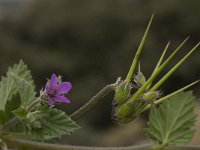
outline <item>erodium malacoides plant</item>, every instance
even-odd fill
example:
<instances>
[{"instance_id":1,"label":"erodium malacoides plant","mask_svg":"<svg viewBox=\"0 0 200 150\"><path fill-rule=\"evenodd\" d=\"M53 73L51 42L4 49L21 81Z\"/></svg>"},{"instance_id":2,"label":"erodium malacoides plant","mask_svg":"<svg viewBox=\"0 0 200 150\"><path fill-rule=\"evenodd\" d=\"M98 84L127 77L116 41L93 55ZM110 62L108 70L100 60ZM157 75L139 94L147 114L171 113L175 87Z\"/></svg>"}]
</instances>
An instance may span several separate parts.
<instances>
[{"instance_id":1,"label":"erodium malacoides plant","mask_svg":"<svg viewBox=\"0 0 200 150\"><path fill-rule=\"evenodd\" d=\"M149 146L149 149L161 149L169 145L177 145L187 143L191 138L194 132L193 126L197 117L194 112L195 98L191 91L187 92L182 92L199 82L196 81L185 86L167 95L163 95L164 91L160 90L160 87L198 47L200 43L195 46L162 77L157 79L159 75L177 54L188 40L187 38L166 57L170 42L166 45L161 56L158 60L158 62L153 70L151 75L147 77L142 73L139 61L138 61L148 34L153 18L153 14L136 53L129 71L126 78L119 77L115 83L107 85L94 96L84 105L79 109L70 115L64 114L66 113L54 107L59 103L65 105L74 101L66 97L68 92L72 92L72 85L69 81L63 82L61 76L57 76L54 72L44 87L40 92L40 96L36 97L35 86L30 71L25 63L21 61L8 69L6 76L1 78L0 87L0 141L2 149L6 150L9 147L14 147L18 149L44 149L48 150L59 149L80 149L96 149L92 147L80 147L65 145L48 144L52 139L60 137L65 134L69 135L81 127L74 121L90 109L103 97L112 91L114 91L114 96L112 104L113 109L111 112L111 117L113 121L119 124L125 124L135 120L137 118L144 112L150 110L148 126L145 130L146 135L158 142L157 144ZM133 147L126 147L126 149L137 149ZM155 84L155 78L157 82Z\"/></svg>"}]
</instances>

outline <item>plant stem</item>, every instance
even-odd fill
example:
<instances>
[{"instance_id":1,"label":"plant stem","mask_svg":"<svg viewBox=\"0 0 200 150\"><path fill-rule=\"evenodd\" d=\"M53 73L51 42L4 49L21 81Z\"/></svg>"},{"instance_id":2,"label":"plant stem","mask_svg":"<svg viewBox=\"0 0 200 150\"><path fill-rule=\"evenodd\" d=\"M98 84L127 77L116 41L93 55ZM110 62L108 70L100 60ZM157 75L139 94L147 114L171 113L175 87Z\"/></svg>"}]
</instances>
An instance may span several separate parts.
<instances>
[{"instance_id":1,"label":"plant stem","mask_svg":"<svg viewBox=\"0 0 200 150\"><path fill-rule=\"evenodd\" d=\"M76 111L72 114L69 116L73 119L76 119L85 113L97 104L99 101L101 99L106 95L112 91L115 90L115 84L111 84L106 86L94 96L91 99L91 100L81 107Z\"/></svg>"},{"instance_id":2,"label":"plant stem","mask_svg":"<svg viewBox=\"0 0 200 150\"><path fill-rule=\"evenodd\" d=\"M66 145L52 144L44 143L32 141L30 141L23 139L14 137L10 135L0 135L0 138L4 141L9 145L12 145L14 147L21 147L30 149L45 150L144 150L148 149L152 146L151 144L149 145L136 146L122 147L97 147L79 146Z\"/></svg>"},{"instance_id":3,"label":"plant stem","mask_svg":"<svg viewBox=\"0 0 200 150\"><path fill-rule=\"evenodd\" d=\"M147 150L165 150L163 149L167 146L165 145L154 144L153 147L152 145L150 149Z\"/></svg>"},{"instance_id":4,"label":"plant stem","mask_svg":"<svg viewBox=\"0 0 200 150\"><path fill-rule=\"evenodd\" d=\"M45 101L43 100L39 97L31 103L27 108L27 111L31 112L33 108L34 107L40 103Z\"/></svg>"},{"instance_id":5,"label":"plant stem","mask_svg":"<svg viewBox=\"0 0 200 150\"><path fill-rule=\"evenodd\" d=\"M9 145L11 145L14 147L21 147L30 149L43 150L157 150L153 144L143 145L136 146L118 147L97 147L79 146L66 145L52 144L44 143L32 141L24 140L26 139L19 138L9 135L0 135L0 138L4 141ZM200 148L200 146L168 146L170 147L166 147L165 150L199 150Z\"/></svg>"}]
</instances>

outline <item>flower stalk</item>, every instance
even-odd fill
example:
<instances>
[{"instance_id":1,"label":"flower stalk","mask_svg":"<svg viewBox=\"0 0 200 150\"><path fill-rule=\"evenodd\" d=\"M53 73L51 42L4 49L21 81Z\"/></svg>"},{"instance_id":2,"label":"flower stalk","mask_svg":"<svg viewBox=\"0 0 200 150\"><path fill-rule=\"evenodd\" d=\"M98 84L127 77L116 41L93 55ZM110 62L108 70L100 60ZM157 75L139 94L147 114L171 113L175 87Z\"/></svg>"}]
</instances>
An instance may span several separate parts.
<instances>
[{"instance_id":1,"label":"flower stalk","mask_svg":"<svg viewBox=\"0 0 200 150\"><path fill-rule=\"evenodd\" d=\"M97 104L99 101L100 100L106 95L112 91L116 90L115 89L116 84L115 86L115 84L111 84L106 86L94 96L84 105L76 111L69 116L73 119L76 119L85 113Z\"/></svg>"}]
</instances>

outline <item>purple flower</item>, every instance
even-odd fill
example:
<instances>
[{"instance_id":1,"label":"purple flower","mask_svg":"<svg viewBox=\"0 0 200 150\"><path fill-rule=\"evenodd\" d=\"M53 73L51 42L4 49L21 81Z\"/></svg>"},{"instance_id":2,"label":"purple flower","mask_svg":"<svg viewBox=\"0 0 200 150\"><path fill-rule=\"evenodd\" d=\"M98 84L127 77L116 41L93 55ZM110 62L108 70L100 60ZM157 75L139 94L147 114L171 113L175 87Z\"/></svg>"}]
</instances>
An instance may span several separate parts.
<instances>
[{"instance_id":1,"label":"purple flower","mask_svg":"<svg viewBox=\"0 0 200 150\"><path fill-rule=\"evenodd\" d=\"M46 84L44 92L45 92L45 94L48 98L48 104L51 106L53 106L55 102L68 103L70 103L70 100L64 96L64 94L69 92L72 87L71 83L69 82L60 82L58 81L58 77L54 74L52 74L50 81Z\"/></svg>"}]
</instances>

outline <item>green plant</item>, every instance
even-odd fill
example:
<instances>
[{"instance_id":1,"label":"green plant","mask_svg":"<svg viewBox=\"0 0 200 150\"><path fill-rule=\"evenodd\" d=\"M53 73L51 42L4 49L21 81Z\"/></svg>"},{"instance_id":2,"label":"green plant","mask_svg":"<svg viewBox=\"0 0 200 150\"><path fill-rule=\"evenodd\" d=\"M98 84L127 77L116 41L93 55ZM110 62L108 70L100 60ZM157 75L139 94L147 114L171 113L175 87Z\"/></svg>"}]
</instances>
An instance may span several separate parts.
<instances>
[{"instance_id":1,"label":"green plant","mask_svg":"<svg viewBox=\"0 0 200 150\"><path fill-rule=\"evenodd\" d=\"M66 146L41 143L42 142L49 142L54 138L58 138L65 134L71 135L70 134L80 128L74 120L76 119L93 107L99 100L111 91L115 91L113 103L113 120L120 124L124 124L134 120L144 112L150 109L149 126L146 130L147 135L157 141L159 143L149 147L152 149L161 149L169 145L184 144L190 140L194 132L192 128L194 124L196 116L194 113L194 98L191 92L182 92L198 82L198 80L170 94L163 96L162 92L159 88L195 50L196 50L200 43L195 46L156 83L154 81L160 73L169 63L186 42L188 38L185 40L164 60L169 44L167 44L155 68L149 78L146 78L141 71L138 60L149 31L154 16L152 16L136 53L129 71L125 79L118 78L116 82L106 86L86 104L69 116L62 111L53 107L58 103L67 103L71 102L66 96L72 87L70 82L62 82L62 78L53 74L50 79L41 91L38 97L36 95L35 88L30 71L25 64L21 61L8 70L6 77L2 77L0 84L0 125L1 123L0 137L3 150L7 150L7 145L12 146L35 149L96 149L94 148L82 147ZM138 72L135 73L135 69L138 64ZM157 104L161 104L157 110L156 106ZM135 149L134 147L130 147L130 149ZM28 138L28 141L23 138Z\"/></svg>"}]
</instances>

